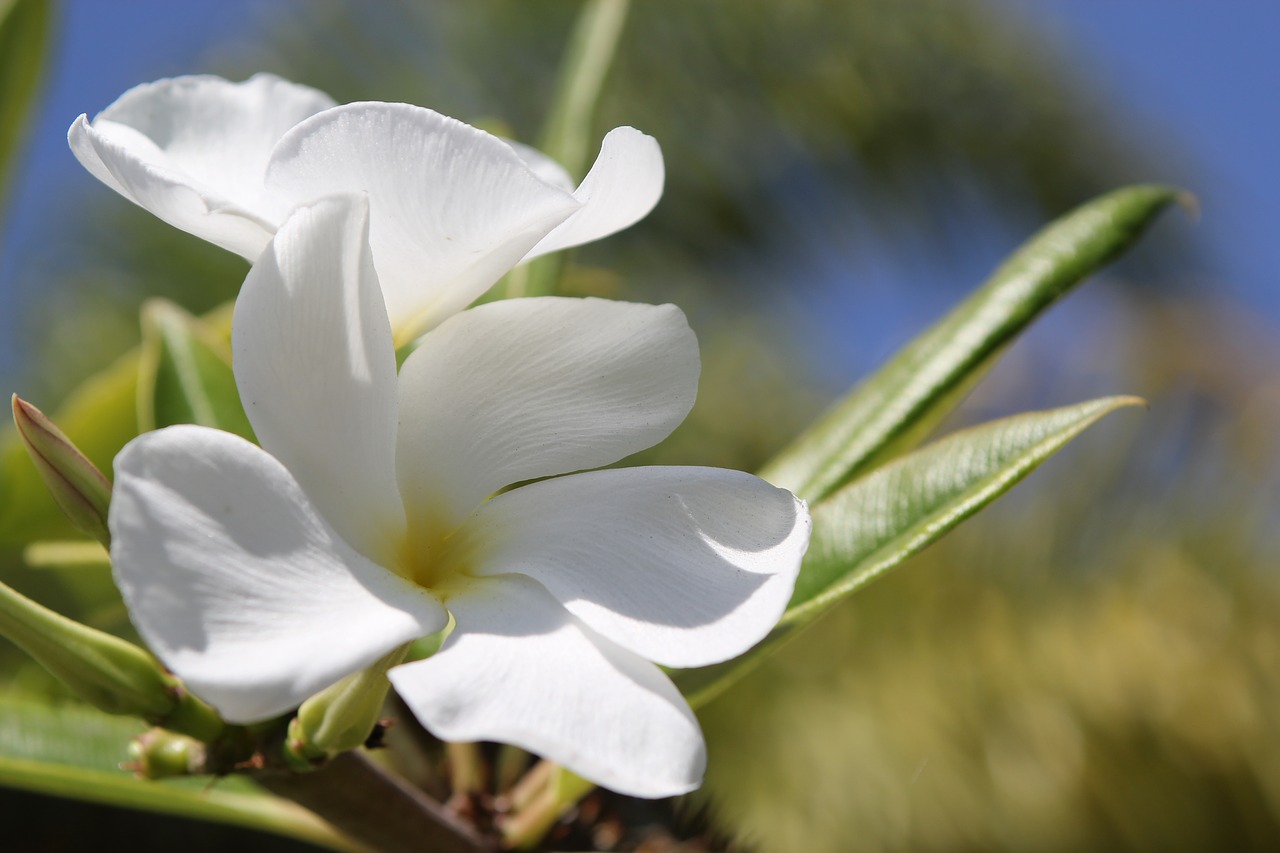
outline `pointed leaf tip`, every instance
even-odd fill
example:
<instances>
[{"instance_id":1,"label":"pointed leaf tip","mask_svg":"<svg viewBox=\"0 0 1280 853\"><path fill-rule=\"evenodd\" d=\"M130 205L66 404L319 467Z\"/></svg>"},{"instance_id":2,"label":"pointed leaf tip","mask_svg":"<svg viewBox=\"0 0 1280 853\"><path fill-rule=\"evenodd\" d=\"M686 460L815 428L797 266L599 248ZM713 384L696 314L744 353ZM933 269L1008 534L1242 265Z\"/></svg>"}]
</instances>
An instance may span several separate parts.
<instances>
[{"instance_id":1,"label":"pointed leaf tip","mask_svg":"<svg viewBox=\"0 0 1280 853\"><path fill-rule=\"evenodd\" d=\"M1120 395L1057 409L1023 414L963 430L887 464L841 488L813 507L814 532L788 609L770 635L744 656L715 666L677 672L674 679L694 708L714 698L793 634L840 601L926 547L1004 493L1095 422L1119 408L1147 405L1141 398Z\"/></svg>"},{"instance_id":2,"label":"pointed leaf tip","mask_svg":"<svg viewBox=\"0 0 1280 853\"><path fill-rule=\"evenodd\" d=\"M1001 264L991 277L951 312L893 356L881 369L860 384L796 439L760 473L762 477L815 503L869 470L914 448L952 410L1031 322L1082 281L1131 247L1166 207L1174 203L1191 204L1194 198L1178 188L1159 185L1138 185L1118 189L1089 202L1046 226Z\"/></svg>"},{"instance_id":3,"label":"pointed leaf tip","mask_svg":"<svg viewBox=\"0 0 1280 853\"><path fill-rule=\"evenodd\" d=\"M1102 417L1121 408L1147 405L1143 399L1132 396L1115 396L1051 410L1032 412L1001 419L957 432L885 466L834 493L814 510L815 536L783 623L803 622L881 574L898 565L1001 496Z\"/></svg>"}]
</instances>

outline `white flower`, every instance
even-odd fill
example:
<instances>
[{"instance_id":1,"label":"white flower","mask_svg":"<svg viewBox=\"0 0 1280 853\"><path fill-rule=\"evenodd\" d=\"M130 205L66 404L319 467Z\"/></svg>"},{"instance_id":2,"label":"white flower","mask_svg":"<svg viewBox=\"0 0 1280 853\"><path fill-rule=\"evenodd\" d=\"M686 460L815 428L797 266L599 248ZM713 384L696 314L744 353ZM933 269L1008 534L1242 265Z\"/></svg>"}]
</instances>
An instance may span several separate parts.
<instances>
[{"instance_id":1,"label":"white flower","mask_svg":"<svg viewBox=\"0 0 1280 853\"><path fill-rule=\"evenodd\" d=\"M366 102L338 106L324 93L262 73L240 84L209 76L177 77L134 87L89 122L83 114L70 127L68 139L75 156L96 178L165 221L254 261L295 206L335 193L367 192L370 199L370 243L398 346L466 307L515 265L539 255L591 241L628 227L649 213L661 195L665 172L658 143L630 126L606 134L596 163L578 188L559 165L534 149L511 143L427 109L405 104Z\"/></svg>"},{"instance_id":2,"label":"white flower","mask_svg":"<svg viewBox=\"0 0 1280 853\"><path fill-rule=\"evenodd\" d=\"M589 471L659 442L685 417L694 400L699 369L696 341L678 308L595 300L548 298L499 301L460 313L428 333L397 374L391 334L367 240L368 210L364 198L346 195L303 206L284 224L244 282L233 322L234 364L240 395L263 449L232 435L198 426L176 426L136 438L118 455L110 524L116 578L140 633L165 663L232 722L274 717L407 641L442 630L452 613L456 626L437 655L390 670L392 684L426 727L446 740L495 740L520 744L611 788L637 796L670 796L698 786L705 761L703 741L692 712L659 666L697 667L737 656L767 634L787 604L809 535L808 510L792 495L748 474L720 469L659 467Z\"/></svg>"}]
</instances>

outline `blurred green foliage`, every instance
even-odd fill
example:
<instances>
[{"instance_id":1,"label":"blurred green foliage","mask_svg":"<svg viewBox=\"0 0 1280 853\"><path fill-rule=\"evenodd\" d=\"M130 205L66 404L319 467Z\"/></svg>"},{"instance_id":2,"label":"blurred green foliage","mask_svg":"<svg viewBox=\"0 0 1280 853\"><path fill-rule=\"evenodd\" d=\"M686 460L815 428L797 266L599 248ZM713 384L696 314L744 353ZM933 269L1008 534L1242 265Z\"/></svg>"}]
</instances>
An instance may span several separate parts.
<instances>
[{"instance_id":1,"label":"blurred green foliage","mask_svg":"<svg viewBox=\"0 0 1280 853\"><path fill-rule=\"evenodd\" d=\"M1273 331L1222 306L1198 299L1155 305L1145 298L1117 307L1140 332L1124 344L1143 354L1119 368L1154 401L1146 418L1104 426L1033 478L1034 492L1014 492L891 578L866 590L708 708L703 717L711 742L710 773L703 795L719 825L764 850L1129 850L1269 849L1280 835L1280 730L1275 672L1280 659L1280 579L1274 575L1280 422L1280 391ZM973 402L978 409L1044 380L1017 370L1017 351ZM1063 373L1087 372L1114 358L1118 346L1073 356Z\"/></svg>"},{"instance_id":2,"label":"blurred green foliage","mask_svg":"<svg viewBox=\"0 0 1280 853\"><path fill-rule=\"evenodd\" d=\"M1151 400L1150 413L1103 429L904 570L855 597L704 711L711 773L693 805L705 805L714 830L740 847L765 851L1270 848L1280 836L1280 681L1280 588L1276 577L1280 389L1274 331L1169 274L1199 249L1184 231L1164 230L1055 344L1048 356L1034 329L967 405L971 416L1074 401L1081 393L1132 392ZM665 200L642 226L583 250L568 271L570 292L681 303L700 335L705 369L697 408L671 440L635 461L757 468L814 416L831 392L776 316L777 305L814 299L813 285L768 259L876 239L901 252L955 253L967 221L983 215L1018 238L1074 204L1121 183L1159 177L1165 149L1078 82L1072 62L998 3L842 1L636 2L599 111L599 130L631 123L660 138L669 166ZM339 99L409 100L531 140L542 119L576 3L435 3L313 0L223 69L236 78L264 68L327 90ZM232 297L246 269L241 260L155 222L100 187L91 198L69 200L62 222L76 248L28 324L35 403L48 409L74 383L137 340L137 306L159 294L200 312ZM45 602L126 634L129 628L105 575L96 569L27 569L11 554L3 576ZM12 691L45 695L59 692L27 663L5 656ZM939 284L958 296L977 282L959 279ZM857 282L844 302L858 306Z\"/></svg>"},{"instance_id":3,"label":"blurred green foliage","mask_svg":"<svg viewBox=\"0 0 1280 853\"><path fill-rule=\"evenodd\" d=\"M24 139L27 125L36 103L43 77L47 69L45 60L56 15L53 0L0 0L0 116L0 203L5 199Z\"/></svg>"}]
</instances>

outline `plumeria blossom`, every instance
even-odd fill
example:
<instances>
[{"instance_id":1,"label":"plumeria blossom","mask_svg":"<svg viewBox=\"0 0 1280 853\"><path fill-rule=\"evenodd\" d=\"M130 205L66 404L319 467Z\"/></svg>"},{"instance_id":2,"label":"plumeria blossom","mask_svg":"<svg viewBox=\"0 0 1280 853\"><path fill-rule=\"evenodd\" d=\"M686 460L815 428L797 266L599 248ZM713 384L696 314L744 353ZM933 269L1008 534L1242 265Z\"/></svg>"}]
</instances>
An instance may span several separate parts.
<instances>
[{"instance_id":1,"label":"plumeria blossom","mask_svg":"<svg viewBox=\"0 0 1280 853\"><path fill-rule=\"evenodd\" d=\"M705 764L703 739L690 708L658 665L693 668L737 656L763 637L784 611L809 537L809 512L792 494L742 472L680 466L595 470L660 441L685 417L694 400L699 369L696 341L679 309L590 299L538 298L499 301L461 312L426 334L397 374L391 329L368 239L372 219L365 198L340 195L301 206L281 227L243 284L233 320L234 369L242 400L262 447L225 432L197 426L174 426L138 437L119 454L109 519L115 575L138 629L160 658L231 722L254 722L288 711L319 690L413 640L454 625L439 653L389 670L390 681L421 722L441 739L515 742L617 791L651 798L696 788Z\"/></svg>"},{"instance_id":2,"label":"plumeria blossom","mask_svg":"<svg viewBox=\"0 0 1280 853\"><path fill-rule=\"evenodd\" d=\"M241 84L210 76L177 77L134 87L90 121L83 114L72 124L67 138L76 157L97 179L165 221L254 261L292 210L301 204L336 193L366 192L370 200L370 244L397 346L467 306L517 264L549 252L589 242L630 226L648 213L660 198L664 180L663 160L656 140L628 126L607 133L595 165L577 188L561 166L534 149L509 142L425 108L399 103L361 102L338 106L326 93L260 73Z\"/></svg>"}]
</instances>

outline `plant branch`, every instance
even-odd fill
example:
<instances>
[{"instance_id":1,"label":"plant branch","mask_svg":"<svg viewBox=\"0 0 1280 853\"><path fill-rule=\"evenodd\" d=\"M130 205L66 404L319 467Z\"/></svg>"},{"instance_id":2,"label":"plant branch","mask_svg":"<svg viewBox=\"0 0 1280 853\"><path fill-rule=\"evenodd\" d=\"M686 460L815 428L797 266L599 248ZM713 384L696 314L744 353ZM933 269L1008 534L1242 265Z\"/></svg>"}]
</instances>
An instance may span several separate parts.
<instances>
[{"instance_id":1,"label":"plant branch","mask_svg":"<svg viewBox=\"0 0 1280 853\"><path fill-rule=\"evenodd\" d=\"M363 753L354 751L340 754L315 772L299 773L271 770L253 774L256 781L272 792L306 807L357 842L377 851L428 850L434 853L489 853L497 849L496 843L454 817L443 806L376 765Z\"/></svg>"}]
</instances>

